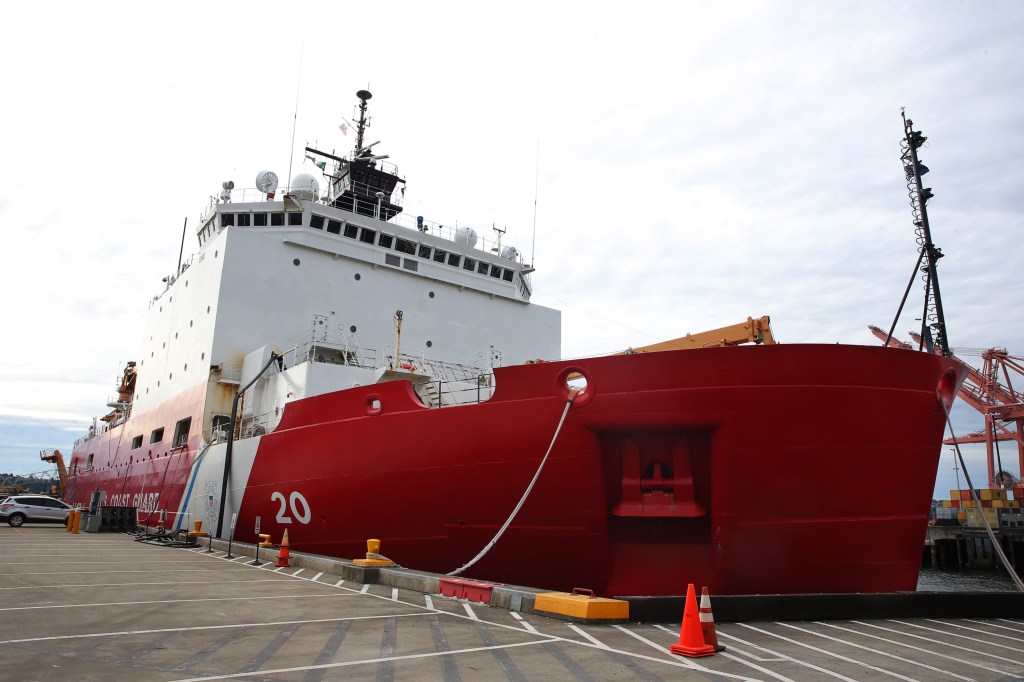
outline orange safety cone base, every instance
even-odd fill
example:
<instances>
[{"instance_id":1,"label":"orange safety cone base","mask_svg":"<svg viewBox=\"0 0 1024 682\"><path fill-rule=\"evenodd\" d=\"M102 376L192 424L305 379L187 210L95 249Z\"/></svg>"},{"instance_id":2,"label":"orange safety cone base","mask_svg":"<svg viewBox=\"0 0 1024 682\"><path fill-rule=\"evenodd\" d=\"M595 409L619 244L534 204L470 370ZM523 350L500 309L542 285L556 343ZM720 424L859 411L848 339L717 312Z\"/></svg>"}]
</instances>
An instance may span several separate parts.
<instances>
[{"instance_id":1,"label":"orange safety cone base","mask_svg":"<svg viewBox=\"0 0 1024 682\"><path fill-rule=\"evenodd\" d=\"M671 653L691 657L701 657L714 655L715 651L714 647L707 645L703 645L699 647L690 647L679 644L672 644L670 648Z\"/></svg>"}]
</instances>

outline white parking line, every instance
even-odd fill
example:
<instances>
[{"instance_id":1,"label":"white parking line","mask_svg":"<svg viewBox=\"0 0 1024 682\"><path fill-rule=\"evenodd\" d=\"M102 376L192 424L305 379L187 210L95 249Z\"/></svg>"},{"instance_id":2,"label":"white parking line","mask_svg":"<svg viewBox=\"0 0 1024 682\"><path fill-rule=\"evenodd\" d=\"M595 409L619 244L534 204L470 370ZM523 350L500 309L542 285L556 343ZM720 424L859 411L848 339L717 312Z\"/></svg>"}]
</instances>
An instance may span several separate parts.
<instances>
[{"instance_id":1,"label":"white parking line","mask_svg":"<svg viewBox=\"0 0 1024 682\"><path fill-rule=\"evenodd\" d=\"M542 634L537 630L517 612L511 611L511 615L518 621L519 621L526 630L532 633L537 634Z\"/></svg>"},{"instance_id":2,"label":"white parking line","mask_svg":"<svg viewBox=\"0 0 1024 682\"><path fill-rule=\"evenodd\" d=\"M577 626L568 622L566 626L589 641L594 645L599 648L607 650L610 650L610 647Z\"/></svg>"},{"instance_id":3,"label":"white parking line","mask_svg":"<svg viewBox=\"0 0 1024 682\"><path fill-rule=\"evenodd\" d=\"M868 664L861 661L808 644L744 623L739 623L738 625L758 632L768 636L777 638L782 640L843 661L864 667L884 675L888 675L911 682L918 682L914 679L891 671Z\"/></svg>"},{"instance_id":4,"label":"white parking line","mask_svg":"<svg viewBox=\"0 0 1024 682\"><path fill-rule=\"evenodd\" d=\"M463 606L469 617L473 620L480 620L479 618L468 603L462 603Z\"/></svg>"},{"instance_id":5,"label":"white parking line","mask_svg":"<svg viewBox=\"0 0 1024 682\"><path fill-rule=\"evenodd\" d=\"M391 600L394 601L398 601L398 598L399 592L398 588L392 588L391 593Z\"/></svg>"},{"instance_id":6,"label":"white parking line","mask_svg":"<svg viewBox=\"0 0 1024 682\"><path fill-rule=\"evenodd\" d=\"M719 638L742 643L746 646L764 651L774 656L781 658L797 665L815 670L831 677L849 682L858 682L858 681L835 672L821 667L814 664L791 657L763 646L755 644L751 642L738 637L721 632L716 629L716 633Z\"/></svg>"},{"instance_id":7,"label":"white parking line","mask_svg":"<svg viewBox=\"0 0 1024 682\"><path fill-rule=\"evenodd\" d=\"M67 604L32 606L14 607L0 607L0 612L11 611L53 609L114 606L133 605L166 604L203 602L237 601L283 599L297 599L335 597L343 597L348 595L336 593L332 594L302 595L280 595L208 598L165 600L118 602L78 604Z\"/></svg>"},{"instance_id":8,"label":"white parking line","mask_svg":"<svg viewBox=\"0 0 1024 682\"><path fill-rule=\"evenodd\" d=\"M312 581L316 582L323 574L323 572L318 572L312 577L311 581Z\"/></svg>"},{"instance_id":9,"label":"white parking line","mask_svg":"<svg viewBox=\"0 0 1024 682\"><path fill-rule=\"evenodd\" d=\"M1024 649L1009 646L981 639L969 637L965 635L955 635L957 639L967 640L984 644L990 647L996 647L1001 649L1005 649L1017 652L1024 653ZM897 620L889 620L891 622L942 634L953 636L947 631ZM1013 661L1018 664L1024 664L1018 661Z\"/></svg>"},{"instance_id":10,"label":"white parking line","mask_svg":"<svg viewBox=\"0 0 1024 682\"><path fill-rule=\"evenodd\" d=\"M370 585L371 584L367 583L363 585L363 587L358 591L361 593L365 594L368 592Z\"/></svg>"},{"instance_id":11,"label":"white parking line","mask_svg":"<svg viewBox=\"0 0 1024 682\"><path fill-rule=\"evenodd\" d=\"M1009 640L1020 643L1024 641L1019 637L1015 637L977 628L970 627L947 621L932 619L921 619L927 622L935 623L944 626L965 630L979 634ZM1022 651L1018 649L1016 651Z\"/></svg>"},{"instance_id":12,"label":"white parking line","mask_svg":"<svg viewBox=\"0 0 1024 682\"><path fill-rule=\"evenodd\" d=\"M919 651L929 656L951 660L965 666L981 668L987 671L1003 675L1010 675L1007 672L982 665L978 663L968 661L961 657L949 655L928 649L892 639L849 628L826 622L816 622L815 624L849 632L862 637L866 637L880 640L898 647Z\"/></svg>"},{"instance_id":13,"label":"white parking line","mask_svg":"<svg viewBox=\"0 0 1024 682\"><path fill-rule=\"evenodd\" d=\"M670 652L668 646L648 639L628 628L620 625L613 625L613 627L626 634L662 652L670 663L681 666L715 675L743 680L752 680L748 676L726 673L718 671L714 671L687 658L676 656Z\"/></svg>"},{"instance_id":14,"label":"white parking line","mask_svg":"<svg viewBox=\"0 0 1024 682\"><path fill-rule=\"evenodd\" d=\"M776 622L776 625L781 625L795 630L827 639L851 647L864 650L880 656L895 659L910 665L924 668L938 673L969 682L977 682L970 678L920 662L910 659L906 657L872 648L846 640L831 636L826 634L787 623Z\"/></svg>"},{"instance_id":15,"label":"white parking line","mask_svg":"<svg viewBox=\"0 0 1024 682\"><path fill-rule=\"evenodd\" d=\"M424 601L427 609L435 610L434 609L432 598L430 594L424 594Z\"/></svg>"},{"instance_id":16,"label":"white parking line","mask_svg":"<svg viewBox=\"0 0 1024 682\"><path fill-rule=\"evenodd\" d=\"M944 648L950 648L965 651L979 656L983 656L996 659L1002 662L1008 662L1004 656L990 653L946 642L940 642L931 637L922 636L899 630L861 621L852 620L851 623L890 632L900 636L923 640L930 643L937 644ZM1009 675L1012 673L1001 671L997 671L1004 675Z\"/></svg>"}]
</instances>

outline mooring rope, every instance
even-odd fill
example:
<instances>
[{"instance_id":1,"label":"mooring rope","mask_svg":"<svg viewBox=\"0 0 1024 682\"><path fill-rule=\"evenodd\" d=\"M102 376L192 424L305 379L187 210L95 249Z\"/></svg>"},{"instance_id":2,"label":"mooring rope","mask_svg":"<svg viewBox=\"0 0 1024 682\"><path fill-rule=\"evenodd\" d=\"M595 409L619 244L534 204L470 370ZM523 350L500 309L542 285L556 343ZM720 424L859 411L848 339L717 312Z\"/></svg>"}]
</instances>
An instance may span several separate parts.
<instances>
[{"instance_id":1,"label":"mooring rope","mask_svg":"<svg viewBox=\"0 0 1024 682\"><path fill-rule=\"evenodd\" d=\"M471 560L461 567L447 574L449 576L457 576L472 566L485 556L497 542L512 522L529 496L537 481L554 446L569 410L576 396L581 391L573 387L569 392L563 412L557 426L550 444L532 479L521 498L506 521L487 545Z\"/></svg>"},{"instance_id":2,"label":"mooring rope","mask_svg":"<svg viewBox=\"0 0 1024 682\"><path fill-rule=\"evenodd\" d=\"M1012 564L1007 558L990 525L987 516L981 511L979 514L995 551L999 556L1010 577L1020 591L1024 593L1024 582L1017 574ZM957 457L969 488L971 496L980 511L982 506L970 478L952 426L949 409L943 399L939 396L939 401L943 408Z\"/></svg>"}]
</instances>

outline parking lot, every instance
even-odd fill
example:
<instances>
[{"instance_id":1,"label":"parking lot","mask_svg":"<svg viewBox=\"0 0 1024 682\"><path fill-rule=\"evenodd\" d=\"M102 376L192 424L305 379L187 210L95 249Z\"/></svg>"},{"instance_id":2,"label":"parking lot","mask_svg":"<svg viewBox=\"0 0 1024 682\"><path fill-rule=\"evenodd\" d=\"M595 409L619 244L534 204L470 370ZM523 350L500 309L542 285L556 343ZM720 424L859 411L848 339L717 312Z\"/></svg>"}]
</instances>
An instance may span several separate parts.
<instances>
[{"instance_id":1,"label":"parking lot","mask_svg":"<svg viewBox=\"0 0 1024 682\"><path fill-rule=\"evenodd\" d=\"M1006 619L908 620L721 623L717 634L727 650L712 657L688 660L668 653L669 645L678 641L679 623L631 623L623 625L581 625L398 588L346 582L337 575L299 568L254 567L248 555L229 560L220 552L159 547L135 542L130 536L111 533L70 535L59 526L0 527L0 680L305 680L369 679L388 680L533 680L556 679L601 680L737 679L816 680L995 680L1024 678L1024 618L1008 613Z\"/></svg>"}]
</instances>

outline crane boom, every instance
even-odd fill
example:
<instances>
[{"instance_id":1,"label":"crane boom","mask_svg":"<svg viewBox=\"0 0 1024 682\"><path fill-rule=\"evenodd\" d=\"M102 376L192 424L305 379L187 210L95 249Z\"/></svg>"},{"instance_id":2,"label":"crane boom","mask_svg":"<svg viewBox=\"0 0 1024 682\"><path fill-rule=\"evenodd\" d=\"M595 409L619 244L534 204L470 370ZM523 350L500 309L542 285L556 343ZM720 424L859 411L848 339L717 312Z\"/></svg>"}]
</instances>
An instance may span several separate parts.
<instances>
[{"instance_id":1,"label":"crane boom","mask_svg":"<svg viewBox=\"0 0 1024 682\"><path fill-rule=\"evenodd\" d=\"M694 334L687 334L682 337L645 346L626 349L623 354L656 352L672 350L732 346L748 343L771 345L777 344L771 331L769 315L757 319L748 317L746 322Z\"/></svg>"}]
</instances>

